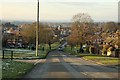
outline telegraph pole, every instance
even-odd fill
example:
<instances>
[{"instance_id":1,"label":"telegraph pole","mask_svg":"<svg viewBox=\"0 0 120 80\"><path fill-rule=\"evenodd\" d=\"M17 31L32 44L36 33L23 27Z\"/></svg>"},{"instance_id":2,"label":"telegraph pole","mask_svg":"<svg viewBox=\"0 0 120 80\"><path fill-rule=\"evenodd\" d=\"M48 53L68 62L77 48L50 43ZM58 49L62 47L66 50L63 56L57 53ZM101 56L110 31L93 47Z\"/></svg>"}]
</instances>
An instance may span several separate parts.
<instances>
[{"instance_id":1,"label":"telegraph pole","mask_svg":"<svg viewBox=\"0 0 120 80\"><path fill-rule=\"evenodd\" d=\"M39 40L38 37L39 33L38 35L39 30L38 32L39 28L39 0L37 2L37 20L36 33L36 56L38 56L38 43L39 45L38 40Z\"/></svg>"}]
</instances>

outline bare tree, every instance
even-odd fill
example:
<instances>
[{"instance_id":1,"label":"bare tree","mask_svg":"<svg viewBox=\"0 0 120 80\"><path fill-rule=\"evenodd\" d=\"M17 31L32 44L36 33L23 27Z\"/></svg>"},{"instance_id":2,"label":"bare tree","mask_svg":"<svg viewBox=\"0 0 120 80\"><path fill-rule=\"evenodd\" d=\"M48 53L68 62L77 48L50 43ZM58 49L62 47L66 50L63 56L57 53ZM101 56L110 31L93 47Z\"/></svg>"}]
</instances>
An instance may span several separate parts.
<instances>
[{"instance_id":1,"label":"bare tree","mask_svg":"<svg viewBox=\"0 0 120 80\"><path fill-rule=\"evenodd\" d=\"M86 13L79 13L75 15L74 15L72 20L73 22L84 23L90 23L94 21L92 20L90 15Z\"/></svg>"},{"instance_id":2,"label":"bare tree","mask_svg":"<svg viewBox=\"0 0 120 80\"><path fill-rule=\"evenodd\" d=\"M24 40L25 41L29 42L30 44L35 42L35 28L36 24L34 23L32 24L26 24L22 26L20 33Z\"/></svg>"},{"instance_id":3,"label":"bare tree","mask_svg":"<svg viewBox=\"0 0 120 80\"><path fill-rule=\"evenodd\" d=\"M49 27L48 25L44 25L41 23L39 27L39 44L44 43L49 44L49 47L51 47L52 41L53 36L52 31ZM20 32L21 34L25 41L26 40L28 43L33 44L35 43L35 34L36 30L35 32L36 24L37 23L33 23L31 24L27 24L23 26Z\"/></svg>"},{"instance_id":4,"label":"bare tree","mask_svg":"<svg viewBox=\"0 0 120 80\"><path fill-rule=\"evenodd\" d=\"M74 14L72 21L73 21L71 29L71 36L70 34L69 39L70 37L74 37L75 38L74 42L76 42L76 45L81 45L81 44L86 42L88 40L86 40L88 36L92 34L93 33L92 29L91 25L92 27L92 23L93 21L90 15L86 13L79 13L75 15Z\"/></svg>"}]
</instances>

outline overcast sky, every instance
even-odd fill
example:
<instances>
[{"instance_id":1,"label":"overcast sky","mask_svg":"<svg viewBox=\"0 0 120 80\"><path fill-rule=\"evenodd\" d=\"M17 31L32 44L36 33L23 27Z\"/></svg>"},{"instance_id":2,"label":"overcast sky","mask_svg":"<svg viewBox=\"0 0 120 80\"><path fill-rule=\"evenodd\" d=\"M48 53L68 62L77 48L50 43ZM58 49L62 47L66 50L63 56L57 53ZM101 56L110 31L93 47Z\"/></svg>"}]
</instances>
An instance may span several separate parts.
<instances>
[{"instance_id":1,"label":"overcast sky","mask_svg":"<svg viewBox=\"0 0 120 80\"><path fill-rule=\"evenodd\" d=\"M78 13L87 13L91 16L94 21L117 21L118 19L118 1L120 0L40 0L40 20L43 21L53 21L67 22L71 21L71 20L73 16L74 15ZM0 16L2 19L3 20L18 20L23 21L21 20L28 21L36 21L36 4L37 0L0 0Z\"/></svg>"}]
</instances>

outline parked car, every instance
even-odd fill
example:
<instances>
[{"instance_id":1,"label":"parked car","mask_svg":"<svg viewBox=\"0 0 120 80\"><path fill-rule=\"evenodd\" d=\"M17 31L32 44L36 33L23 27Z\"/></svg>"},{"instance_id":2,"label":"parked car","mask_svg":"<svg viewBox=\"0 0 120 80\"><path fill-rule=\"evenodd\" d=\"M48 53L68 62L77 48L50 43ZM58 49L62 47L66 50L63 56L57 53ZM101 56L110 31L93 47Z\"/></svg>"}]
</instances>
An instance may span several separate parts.
<instances>
[{"instance_id":1,"label":"parked car","mask_svg":"<svg viewBox=\"0 0 120 80\"><path fill-rule=\"evenodd\" d=\"M58 49L59 51L63 51L64 47L60 46Z\"/></svg>"},{"instance_id":2,"label":"parked car","mask_svg":"<svg viewBox=\"0 0 120 80\"><path fill-rule=\"evenodd\" d=\"M13 45L9 45L9 48L15 48L15 46Z\"/></svg>"}]
</instances>

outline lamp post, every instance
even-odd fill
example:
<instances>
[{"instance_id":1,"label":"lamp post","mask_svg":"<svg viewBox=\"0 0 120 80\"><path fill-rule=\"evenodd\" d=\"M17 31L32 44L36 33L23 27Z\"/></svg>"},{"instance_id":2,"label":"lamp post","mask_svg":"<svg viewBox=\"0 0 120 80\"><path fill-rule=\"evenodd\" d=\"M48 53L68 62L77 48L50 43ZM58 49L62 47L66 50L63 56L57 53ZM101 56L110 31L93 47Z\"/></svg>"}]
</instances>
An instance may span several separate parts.
<instances>
[{"instance_id":1,"label":"lamp post","mask_svg":"<svg viewBox=\"0 0 120 80\"><path fill-rule=\"evenodd\" d=\"M36 33L36 56L38 56L38 43L39 45L38 40L39 40L38 37L39 33L38 35L39 30L38 32L39 24L39 0L37 2L37 20Z\"/></svg>"}]
</instances>

